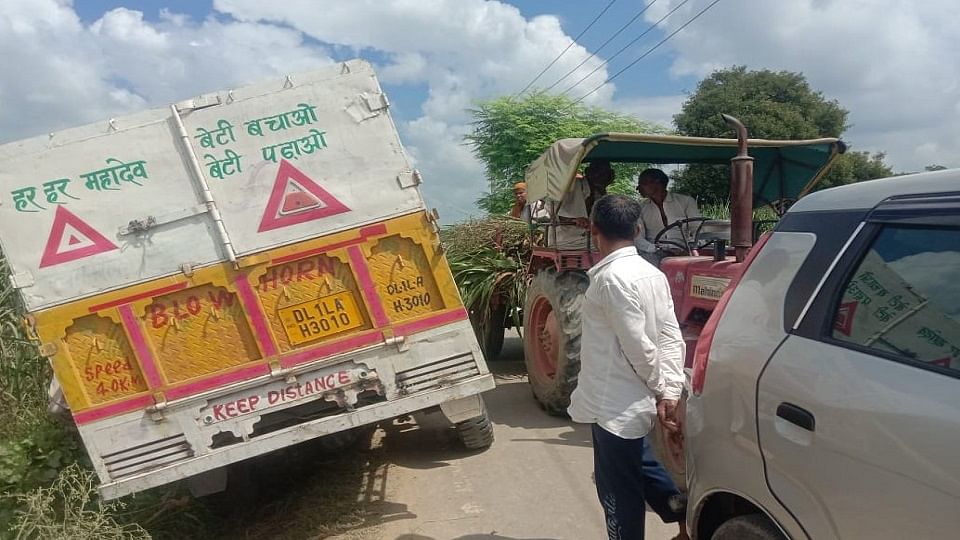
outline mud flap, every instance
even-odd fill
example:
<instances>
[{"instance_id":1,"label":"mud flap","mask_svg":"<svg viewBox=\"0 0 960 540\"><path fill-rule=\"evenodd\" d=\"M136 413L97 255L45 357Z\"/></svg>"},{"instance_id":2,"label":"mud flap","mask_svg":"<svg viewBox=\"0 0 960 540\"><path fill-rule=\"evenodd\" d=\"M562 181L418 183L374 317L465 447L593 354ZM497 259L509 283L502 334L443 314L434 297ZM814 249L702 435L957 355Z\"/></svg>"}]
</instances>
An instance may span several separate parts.
<instances>
[{"instance_id":1,"label":"mud flap","mask_svg":"<svg viewBox=\"0 0 960 540\"><path fill-rule=\"evenodd\" d=\"M455 424L484 415L485 409L482 398L479 394L450 401L440 404L440 408L444 415L451 423Z\"/></svg>"},{"instance_id":2,"label":"mud flap","mask_svg":"<svg viewBox=\"0 0 960 540\"><path fill-rule=\"evenodd\" d=\"M225 491L227 487L228 479L228 471L227 467L221 467L215 469L209 470L199 474L188 477L185 482L192 496L198 498L207 496Z\"/></svg>"}]
</instances>

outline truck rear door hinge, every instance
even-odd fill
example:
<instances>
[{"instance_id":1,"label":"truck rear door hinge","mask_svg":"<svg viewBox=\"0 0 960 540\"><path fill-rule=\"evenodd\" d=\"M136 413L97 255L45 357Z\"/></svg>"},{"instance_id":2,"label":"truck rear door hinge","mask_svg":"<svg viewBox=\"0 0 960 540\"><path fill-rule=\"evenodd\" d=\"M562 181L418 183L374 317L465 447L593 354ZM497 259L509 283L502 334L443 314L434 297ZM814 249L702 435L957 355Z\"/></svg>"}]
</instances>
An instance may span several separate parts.
<instances>
[{"instance_id":1,"label":"truck rear door hinge","mask_svg":"<svg viewBox=\"0 0 960 540\"><path fill-rule=\"evenodd\" d=\"M358 95L350 104L345 107L345 111L352 117L355 122L359 123L374 117L378 116L389 107L389 103L385 94L381 93L371 93L365 92Z\"/></svg>"},{"instance_id":2,"label":"truck rear door hinge","mask_svg":"<svg viewBox=\"0 0 960 540\"><path fill-rule=\"evenodd\" d=\"M398 185L403 189L418 186L422 183L422 178L418 170L407 170L400 172L397 176Z\"/></svg>"},{"instance_id":3,"label":"truck rear door hinge","mask_svg":"<svg viewBox=\"0 0 960 540\"><path fill-rule=\"evenodd\" d=\"M223 104L219 94L207 94L179 102L174 105L178 111L185 111L198 110Z\"/></svg>"},{"instance_id":4,"label":"truck rear door hinge","mask_svg":"<svg viewBox=\"0 0 960 540\"><path fill-rule=\"evenodd\" d=\"M426 213L426 218L432 227L434 235L437 241L436 245L434 247L438 254L442 254L444 251L444 247L442 241L440 240L441 226L439 220L440 219L438 210L434 207L431 211Z\"/></svg>"},{"instance_id":5,"label":"truck rear door hinge","mask_svg":"<svg viewBox=\"0 0 960 540\"><path fill-rule=\"evenodd\" d=\"M167 401L165 395L161 392L153 392L153 398L155 404L146 408L146 410L154 422L160 422L164 420L164 412L167 407Z\"/></svg>"},{"instance_id":6,"label":"truck rear door hinge","mask_svg":"<svg viewBox=\"0 0 960 540\"><path fill-rule=\"evenodd\" d=\"M409 349L409 345L406 341L405 336L397 336L393 335L392 331L386 330L384 332L384 346L390 346L395 345L398 352L403 352Z\"/></svg>"},{"instance_id":7,"label":"truck rear door hinge","mask_svg":"<svg viewBox=\"0 0 960 540\"><path fill-rule=\"evenodd\" d=\"M10 274L10 280L14 288L21 289L33 286L35 283L35 279L31 272L26 271Z\"/></svg>"}]
</instances>

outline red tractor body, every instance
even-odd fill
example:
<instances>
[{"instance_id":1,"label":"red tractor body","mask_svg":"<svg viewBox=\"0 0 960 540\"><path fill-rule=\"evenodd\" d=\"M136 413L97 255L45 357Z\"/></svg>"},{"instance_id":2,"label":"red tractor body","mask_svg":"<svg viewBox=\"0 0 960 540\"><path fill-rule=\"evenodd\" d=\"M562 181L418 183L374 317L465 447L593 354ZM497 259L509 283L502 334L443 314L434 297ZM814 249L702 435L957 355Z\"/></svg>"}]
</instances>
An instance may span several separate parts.
<instances>
[{"instance_id":1,"label":"red tractor body","mask_svg":"<svg viewBox=\"0 0 960 540\"><path fill-rule=\"evenodd\" d=\"M585 271L601 259L588 240L578 249L560 249L557 229L570 226L578 216L563 216L559 208L572 206L566 197L576 189L574 185L582 163L600 159L614 163L727 165L731 170L730 221L689 218L668 226L688 226L683 238L688 238L690 221L699 223L693 238L685 247L686 256L662 256L659 266L669 281L677 315L687 346L686 367L690 367L698 336L729 285L743 272L743 262L758 234L753 222L753 204L762 202L781 212L814 186L845 147L837 138L806 141L748 140L746 130L736 119L725 116L725 120L737 131L737 139L713 139L689 137L605 133L582 139L563 139L553 144L528 169L526 177L528 201L541 201L551 210L549 218L531 224L532 232L545 225L545 234L531 236L549 245L535 245L530 266L531 280L524 309L524 349L530 384L539 403L550 413L564 414L579 373L580 321L580 300L590 282ZM761 177L754 182L754 170Z\"/></svg>"}]
</instances>

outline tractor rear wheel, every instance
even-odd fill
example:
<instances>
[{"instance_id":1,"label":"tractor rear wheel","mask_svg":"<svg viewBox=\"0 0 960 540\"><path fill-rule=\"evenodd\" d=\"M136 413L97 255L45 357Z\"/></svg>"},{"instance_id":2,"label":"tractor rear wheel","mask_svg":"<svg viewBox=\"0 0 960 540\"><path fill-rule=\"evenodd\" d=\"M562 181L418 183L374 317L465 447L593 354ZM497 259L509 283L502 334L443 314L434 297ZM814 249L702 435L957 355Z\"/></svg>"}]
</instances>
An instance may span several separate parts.
<instances>
[{"instance_id":1,"label":"tractor rear wheel","mask_svg":"<svg viewBox=\"0 0 960 540\"><path fill-rule=\"evenodd\" d=\"M580 367L581 307L583 296L589 283L587 275L583 272L571 271L558 272L552 268L538 272L528 287L524 309L524 353L528 376L535 398L547 412L553 415L564 416L570 401L570 397L576 385Z\"/></svg>"}]
</instances>

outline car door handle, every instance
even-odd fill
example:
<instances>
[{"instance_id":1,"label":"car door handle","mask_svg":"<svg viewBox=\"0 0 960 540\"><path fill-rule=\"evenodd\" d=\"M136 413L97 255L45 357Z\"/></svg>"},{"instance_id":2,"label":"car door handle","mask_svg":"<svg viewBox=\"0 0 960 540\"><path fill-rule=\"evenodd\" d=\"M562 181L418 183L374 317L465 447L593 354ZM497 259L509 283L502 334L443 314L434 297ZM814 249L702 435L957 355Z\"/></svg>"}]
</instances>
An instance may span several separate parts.
<instances>
[{"instance_id":1,"label":"car door handle","mask_svg":"<svg viewBox=\"0 0 960 540\"><path fill-rule=\"evenodd\" d=\"M815 431L815 419L814 415L805 409L787 402L783 402L778 406L776 414L779 417L795 425L811 432Z\"/></svg>"}]
</instances>

